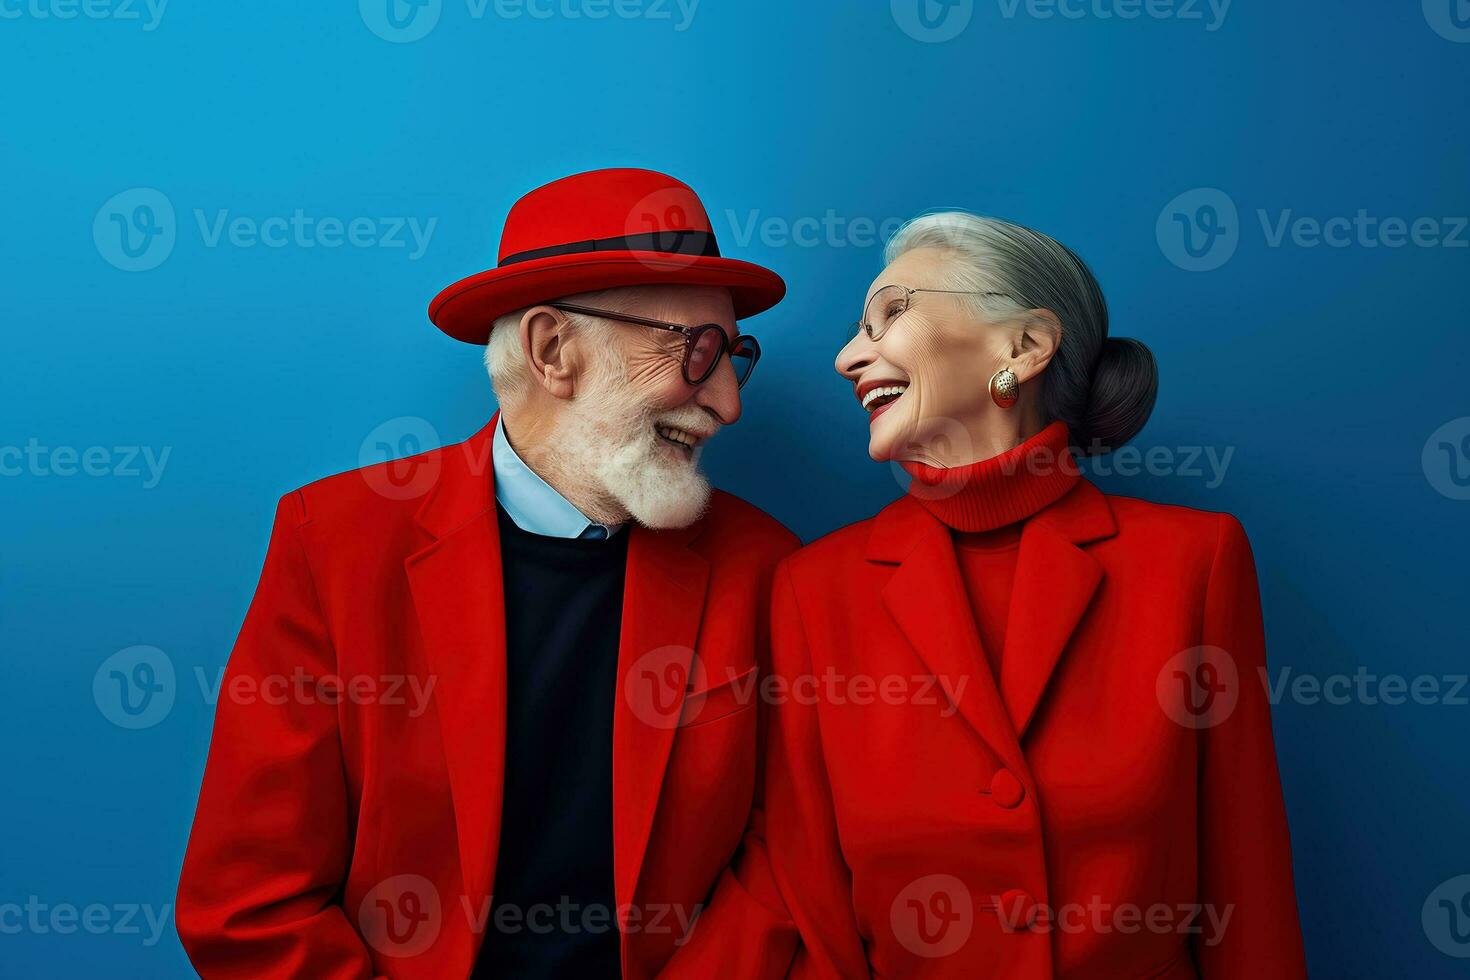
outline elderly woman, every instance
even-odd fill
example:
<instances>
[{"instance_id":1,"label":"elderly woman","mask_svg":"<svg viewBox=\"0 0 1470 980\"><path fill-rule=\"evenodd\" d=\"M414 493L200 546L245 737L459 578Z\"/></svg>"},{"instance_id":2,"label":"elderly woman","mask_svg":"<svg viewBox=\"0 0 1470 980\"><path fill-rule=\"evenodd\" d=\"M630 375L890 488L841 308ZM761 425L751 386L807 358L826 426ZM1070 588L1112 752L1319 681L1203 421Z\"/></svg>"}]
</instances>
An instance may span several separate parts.
<instances>
[{"instance_id":1,"label":"elderly woman","mask_svg":"<svg viewBox=\"0 0 1470 980\"><path fill-rule=\"evenodd\" d=\"M1305 977L1287 828L1264 689L1262 623L1253 560L1242 526L1231 516L1105 495L1079 474L1073 455L1108 453L1141 430L1155 402L1156 363L1141 342L1109 336L1105 298L1087 266L1065 246L1029 228L963 213L941 213L913 220L894 237L852 337L835 360L870 425L870 457L898 463L913 477L908 493L870 519L834 532L792 555L777 569L773 602L774 703L769 708L764 800L742 854L692 938L687 965L725 959L720 975L867 976L1256 980ZM724 940L743 929L748 952Z\"/></svg>"}]
</instances>

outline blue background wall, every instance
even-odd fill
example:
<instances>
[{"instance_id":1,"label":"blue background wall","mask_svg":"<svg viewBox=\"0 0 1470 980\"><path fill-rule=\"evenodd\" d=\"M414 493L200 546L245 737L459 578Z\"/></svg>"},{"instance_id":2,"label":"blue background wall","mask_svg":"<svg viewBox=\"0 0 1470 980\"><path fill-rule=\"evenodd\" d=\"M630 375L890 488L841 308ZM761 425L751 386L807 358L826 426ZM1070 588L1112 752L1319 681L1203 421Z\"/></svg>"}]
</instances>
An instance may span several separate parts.
<instances>
[{"instance_id":1,"label":"blue background wall","mask_svg":"<svg viewBox=\"0 0 1470 980\"><path fill-rule=\"evenodd\" d=\"M1238 514L1257 550L1274 667L1303 676L1440 677L1435 704L1281 702L1275 714L1310 961L1315 976L1460 976L1468 966L1443 914L1420 917L1432 892L1458 899L1470 869L1470 707L1443 696L1465 672L1470 404L1467 394L1470 31L1464 1L1236 3L1221 17L1202 3L1125 20L1128 0L1074 0L1065 10L993 0L928 8L937 26L923 28L914 1L786 4L704 0L693 9L639 0L600 20L588 0L509 4L432 0L402 32L388 26L385 3L170 3L159 17L138 1L0 0L0 258L0 458L3 801L0 805L0 905L108 906L111 926L68 933L0 912L0 976L189 976L170 919L154 942L144 916L120 923L125 905L168 917L207 744L214 683L253 590L276 497L300 483L377 459L376 440L462 439L494 410L477 351L437 334L423 310L440 286L489 264L506 208L531 186L584 168L646 165L681 175L704 195L726 252L772 265L790 280L789 300L749 324L768 353L747 395L746 416L706 456L716 482L766 508L807 538L870 513L899 492L891 472L866 460L866 423L829 365L879 259L871 227L948 205L1017 218L1067 241L1092 263L1112 302L1115 333L1145 339L1162 364L1159 408L1137 445L1167 450L1171 463L1098 477L1107 490ZM221 212L259 222L300 211L308 218L433 221L425 248L294 242L278 248L210 237ZM140 644L175 677L172 702L133 730L97 678L109 656ZM1351 218L1442 219L1395 248L1393 232L1336 246L1272 237L1279 220ZM146 217L165 233L130 259L110 216ZM1190 447L1232 454L1221 479Z\"/></svg>"}]
</instances>

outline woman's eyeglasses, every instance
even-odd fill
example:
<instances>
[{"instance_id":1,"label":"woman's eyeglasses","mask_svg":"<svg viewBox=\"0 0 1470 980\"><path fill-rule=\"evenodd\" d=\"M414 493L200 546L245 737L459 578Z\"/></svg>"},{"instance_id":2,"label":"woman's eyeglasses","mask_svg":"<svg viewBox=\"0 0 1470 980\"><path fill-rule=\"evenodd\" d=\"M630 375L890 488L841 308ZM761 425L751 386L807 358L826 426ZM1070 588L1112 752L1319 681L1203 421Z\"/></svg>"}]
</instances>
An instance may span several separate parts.
<instances>
[{"instance_id":1,"label":"woman's eyeglasses","mask_svg":"<svg viewBox=\"0 0 1470 980\"><path fill-rule=\"evenodd\" d=\"M701 384L713 374L722 354L728 354L739 388L749 379L760 356L760 347L755 338L747 335L738 335L731 339L721 325L709 323L693 327L622 313L569 304L549 304L552 308L565 312L602 318L681 333L685 338L682 366L684 380L692 387Z\"/></svg>"},{"instance_id":2,"label":"woman's eyeglasses","mask_svg":"<svg viewBox=\"0 0 1470 980\"><path fill-rule=\"evenodd\" d=\"M955 295L1003 296L1004 292L911 288L900 285L888 285L877 290L869 300L862 319L853 324L849 332L849 338L861 329L872 341L878 340L892 323L911 306L914 293L935 293Z\"/></svg>"}]
</instances>

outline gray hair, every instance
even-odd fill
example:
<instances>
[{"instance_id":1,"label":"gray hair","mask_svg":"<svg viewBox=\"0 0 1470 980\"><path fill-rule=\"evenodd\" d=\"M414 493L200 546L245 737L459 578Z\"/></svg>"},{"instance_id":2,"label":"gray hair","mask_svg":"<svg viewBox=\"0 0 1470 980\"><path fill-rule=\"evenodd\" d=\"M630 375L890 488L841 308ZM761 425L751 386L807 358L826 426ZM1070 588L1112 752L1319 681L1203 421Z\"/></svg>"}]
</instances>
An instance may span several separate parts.
<instances>
[{"instance_id":1,"label":"gray hair","mask_svg":"<svg viewBox=\"0 0 1470 980\"><path fill-rule=\"evenodd\" d=\"M520 336L520 322L533 305L500 316L494 321L484 355L484 361L497 401L502 407L515 404L525 396L532 381L522 350ZM638 287L621 287L546 300L535 305L548 305L563 302L603 308L616 312L630 312L643 300L646 291ZM615 326L595 318L567 312L566 317L574 332L613 331ZM595 349L606 350L610 346L598 344Z\"/></svg>"},{"instance_id":2,"label":"gray hair","mask_svg":"<svg viewBox=\"0 0 1470 980\"><path fill-rule=\"evenodd\" d=\"M1108 336L1108 311L1102 291L1087 265L1070 249L1046 235L1013 223L956 210L922 215L902 225L886 245L885 264L913 249L929 247L947 250L957 261L948 264L945 287L977 293L968 300L975 315L994 322L1012 322L1026 317L1031 310L1051 310L1063 327L1059 347L1043 376L1042 409L1047 421L1062 420L1068 425L1073 445L1084 454L1103 454L1121 446L1141 430L1152 411L1157 391L1157 368L1151 351L1139 341Z\"/></svg>"}]
</instances>

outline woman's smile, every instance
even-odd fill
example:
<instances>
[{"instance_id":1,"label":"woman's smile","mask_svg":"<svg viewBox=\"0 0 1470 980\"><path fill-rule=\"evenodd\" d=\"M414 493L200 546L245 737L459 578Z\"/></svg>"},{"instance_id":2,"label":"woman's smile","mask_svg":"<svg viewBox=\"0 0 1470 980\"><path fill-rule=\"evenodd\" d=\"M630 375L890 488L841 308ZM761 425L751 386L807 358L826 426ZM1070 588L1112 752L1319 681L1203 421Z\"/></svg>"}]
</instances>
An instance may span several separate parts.
<instances>
[{"instance_id":1,"label":"woman's smile","mask_svg":"<svg viewBox=\"0 0 1470 980\"><path fill-rule=\"evenodd\" d=\"M856 395L861 405L869 414L870 425L905 393L910 385L907 381L885 379L868 381L857 386Z\"/></svg>"}]
</instances>

